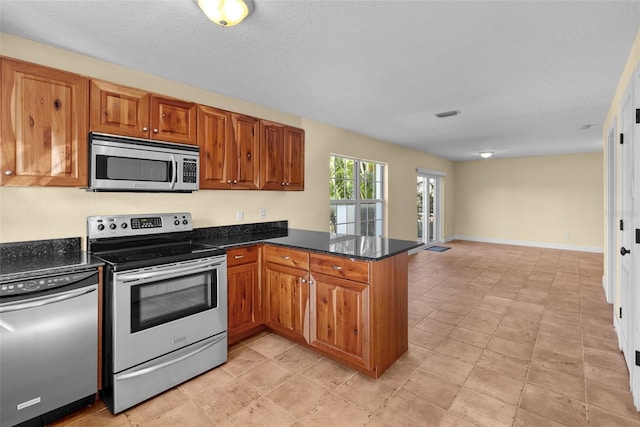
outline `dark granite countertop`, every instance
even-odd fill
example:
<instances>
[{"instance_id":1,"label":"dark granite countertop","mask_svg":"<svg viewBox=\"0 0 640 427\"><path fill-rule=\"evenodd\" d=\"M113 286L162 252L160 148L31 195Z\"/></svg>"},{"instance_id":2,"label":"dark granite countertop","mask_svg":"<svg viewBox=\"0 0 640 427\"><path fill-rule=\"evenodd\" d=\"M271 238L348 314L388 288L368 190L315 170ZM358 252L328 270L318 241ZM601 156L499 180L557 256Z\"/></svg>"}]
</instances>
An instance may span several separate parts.
<instances>
[{"instance_id":1,"label":"dark granite countertop","mask_svg":"<svg viewBox=\"0 0 640 427\"><path fill-rule=\"evenodd\" d=\"M242 226L212 227L195 230L194 240L215 246L229 248L258 243L265 243L322 253L372 261L380 260L421 246L423 244L411 241L363 236L349 235L294 229L288 229L285 220L277 223L250 224L253 232L239 232L245 230Z\"/></svg>"},{"instance_id":2,"label":"dark granite countertop","mask_svg":"<svg viewBox=\"0 0 640 427\"><path fill-rule=\"evenodd\" d=\"M0 244L0 282L25 279L47 275L63 274L90 268L96 268L104 263L103 262L80 249L80 237L72 238L4 243Z\"/></svg>"}]
</instances>

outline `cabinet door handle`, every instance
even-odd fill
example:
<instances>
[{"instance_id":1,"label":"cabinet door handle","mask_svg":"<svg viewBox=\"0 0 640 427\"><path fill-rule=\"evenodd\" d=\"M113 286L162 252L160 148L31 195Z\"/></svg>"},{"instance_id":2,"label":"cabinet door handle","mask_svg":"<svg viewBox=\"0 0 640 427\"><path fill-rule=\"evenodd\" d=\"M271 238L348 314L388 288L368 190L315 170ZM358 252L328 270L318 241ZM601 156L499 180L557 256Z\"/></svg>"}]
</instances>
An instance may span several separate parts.
<instances>
[{"instance_id":1,"label":"cabinet door handle","mask_svg":"<svg viewBox=\"0 0 640 427\"><path fill-rule=\"evenodd\" d=\"M234 256L234 259L241 259L245 257L245 255L238 255Z\"/></svg>"},{"instance_id":2,"label":"cabinet door handle","mask_svg":"<svg viewBox=\"0 0 640 427\"><path fill-rule=\"evenodd\" d=\"M289 186L290 184L291 183L287 182L286 181L285 186Z\"/></svg>"},{"instance_id":3,"label":"cabinet door handle","mask_svg":"<svg viewBox=\"0 0 640 427\"><path fill-rule=\"evenodd\" d=\"M237 184L238 181L237 180L233 180L233 184Z\"/></svg>"},{"instance_id":4,"label":"cabinet door handle","mask_svg":"<svg viewBox=\"0 0 640 427\"><path fill-rule=\"evenodd\" d=\"M313 285L316 283L314 281L310 279L308 283L310 284L308 285Z\"/></svg>"},{"instance_id":5,"label":"cabinet door handle","mask_svg":"<svg viewBox=\"0 0 640 427\"><path fill-rule=\"evenodd\" d=\"M303 278L301 279L301 283L307 283L307 280Z\"/></svg>"},{"instance_id":6,"label":"cabinet door handle","mask_svg":"<svg viewBox=\"0 0 640 427\"><path fill-rule=\"evenodd\" d=\"M335 270L342 270L342 267L337 265L333 265L332 268Z\"/></svg>"},{"instance_id":7,"label":"cabinet door handle","mask_svg":"<svg viewBox=\"0 0 640 427\"><path fill-rule=\"evenodd\" d=\"M11 176L13 173L13 171L11 170L6 170L5 173L6 176Z\"/></svg>"},{"instance_id":8,"label":"cabinet door handle","mask_svg":"<svg viewBox=\"0 0 640 427\"><path fill-rule=\"evenodd\" d=\"M281 258L285 260L289 260L291 258L288 256L282 256Z\"/></svg>"},{"instance_id":9,"label":"cabinet door handle","mask_svg":"<svg viewBox=\"0 0 640 427\"><path fill-rule=\"evenodd\" d=\"M227 181L228 184L231 184L232 181L229 179Z\"/></svg>"},{"instance_id":10,"label":"cabinet door handle","mask_svg":"<svg viewBox=\"0 0 640 427\"><path fill-rule=\"evenodd\" d=\"M148 127L144 127L141 129L145 132L149 130Z\"/></svg>"},{"instance_id":11,"label":"cabinet door handle","mask_svg":"<svg viewBox=\"0 0 640 427\"><path fill-rule=\"evenodd\" d=\"M157 129L153 129L154 134L155 133L158 133L160 131Z\"/></svg>"}]
</instances>

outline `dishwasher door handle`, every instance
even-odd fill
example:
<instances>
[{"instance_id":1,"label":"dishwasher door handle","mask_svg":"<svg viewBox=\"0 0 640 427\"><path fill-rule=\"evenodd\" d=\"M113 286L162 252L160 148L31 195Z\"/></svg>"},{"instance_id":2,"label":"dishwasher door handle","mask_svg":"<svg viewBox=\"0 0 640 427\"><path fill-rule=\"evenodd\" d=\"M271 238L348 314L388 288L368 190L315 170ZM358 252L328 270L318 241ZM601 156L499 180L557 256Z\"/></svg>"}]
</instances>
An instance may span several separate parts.
<instances>
[{"instance_id":1,"label":"dishwasher door handle","mask_svg":"<svg viewBox=\"0 0 640 427\"><path fill-rule=\"evenodd\" d=\"M191 357L207 349L216 344L226 337L226 334L223 334L213 341L189 353L183 355L175 359L170 360L151 366L137 370L124 374L116 376L115 380L123 380L133 378L151 373L158 370L182 361Z\"/></svg>"},{"instance_id":2,"label":"dishwasher door handle","mask_svg":"<svg viewBox=\"0 0 640 427\"><path fill-rule=\"evenodd\" d=\"M95 285L92 287L68 291L52 296L39 297L31 299L27 302L22 302L24 301L9 303L0 305L0 313L4 313L34 308L67 300L74 298L96 291L97 287Z\"/></svg>"}]
</instances>

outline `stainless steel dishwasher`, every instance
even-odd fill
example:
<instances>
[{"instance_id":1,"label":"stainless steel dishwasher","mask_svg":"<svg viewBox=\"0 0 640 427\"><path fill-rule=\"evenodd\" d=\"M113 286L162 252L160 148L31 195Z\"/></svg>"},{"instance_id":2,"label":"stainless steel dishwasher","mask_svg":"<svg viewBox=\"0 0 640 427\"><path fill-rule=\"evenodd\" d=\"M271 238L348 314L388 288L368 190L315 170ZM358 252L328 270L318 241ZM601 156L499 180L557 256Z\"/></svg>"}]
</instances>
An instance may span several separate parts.
<instances>
[{"instance_id":1,"label":"stainless steel dishwasher","mask_svg":"<svg viewBox=\"0 0 640 427\"><path fill-rule=\"evenodd\" d=\"M96 268L87 270L0 283L0 426L7 427L27 422L31 425L44 424L94 401L97 390L98 302L98 272Z\"/></svg>"}]
</instances>

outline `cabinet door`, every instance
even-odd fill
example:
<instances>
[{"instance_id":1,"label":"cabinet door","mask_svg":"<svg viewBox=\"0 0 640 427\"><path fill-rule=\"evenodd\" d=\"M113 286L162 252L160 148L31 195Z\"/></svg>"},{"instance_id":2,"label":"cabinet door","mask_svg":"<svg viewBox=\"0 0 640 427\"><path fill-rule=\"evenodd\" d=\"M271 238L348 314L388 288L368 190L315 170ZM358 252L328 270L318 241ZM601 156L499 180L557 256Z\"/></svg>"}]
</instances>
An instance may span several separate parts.
<instances>
[{"instance_id":1,"label":"cabinet door","mask_svg":"<svg viewBox=\"0 0 640 427\"><path fill-rule=\"evenodd\" d=\"M228 336L232 337L260 325L264 323L261 288L259 281L257 262L240 265L228 268Z\"/></svg>"},{"instance_id":2,"label":"cabinet door","mask_svg":"<svg viewBox=\"0 0 640 427\"><path fill-rule=\"evenodd\" d=\"M94 131L141 138L149 138L149 116L150 98L148 92L99 80L91 80L90 87L90 130Z\"/></svg>"},{"instance_id":3,"label":"cabinet door","mask_svg":"<svg viewBox=\"0 0 640 427\"><path fill-rule=\"evenodd\" d=\"M284 166L285 154L285 141L284 136L285 127L282 125L265 121L260 121L260 188L267 190L283 190L285 186Z\"/></svg>"},{"instance_id":4,"label":"cabinet door","mask_svg":"<svg viewBox=\"0 0 640 427\"><path fill-rule=\"evenodd\" d=\"M231 113L207 106L198 106L197 118L198 122L197 131L197 141L200 148L200 189L225 189L230 188L232 176L234 175L233 164L234 153L231 132Z\"/></svg>"},{"instance_id":5,"label":"cabinet door","mask_svg":"<svg viewBox=\"0 0 640 427\"><path fill-rule=\"evenodd\" d=\"M310 344L338 357L360 364L368 368L370 364L369 289L368 285L352 281L319 274L312 274L310 281L310 301L311 306L310 325Z\"/></svg>"},{"instance_id":6,"label":"cabinet door","mask_svg":"<svg viewBox=\"0 0 640 427\"><path fill-rule=\"evenodd\" d=\"M258 189L259 185L259 175L260 169L259 154L260 156L259 120L253 117L236 114L232 114L233 132L233 137L232 139L235 143L234 151L233 168L235 172L233 176L233 188L248 189Z\"/></svg>"},{"instance_id":7,"label":"cabinet door","mask_svg":"<svg viewBox=\"0 0 640 427\"><path fill-rule=\"evenodd\" d=\"M88 81L85 77L36 65L2 58L1 70L2 81L1 102L1 127L2 153L0 183L4 185L30 186L35 185L68 186L87 186L87 143Z\"/></svg>"},{"instance_id":8,"label":"cabinet door","mask_svg":"<svg viewBox=\"0 0 640 427\"><path fill-rule=\"evenodd\" d=\"M150 137L157 140L196 145L197 141L196 134L197 106L194 102L189 102L152 95L151 98L151 132Z\"/></svg>"},{"instance_id":9,"label":"cabinet door","mask_svg":"<svg viewBox=\"0 0 640 427\"><path fill-rule=\"evenodd\" d=\"M286 162L284 166L284 176L285 186L287 190L304 190L304 173L305 169L304 146L304 130L287 126L285 132L285 154Z\"/></svg>"},{"instance_id":10,"label":"cabinet door","mask_svg":"<svg viewBox=\"0 0 640 427\"><path fill-rule=\"evenodd\" d=\"M306 271L267 262L264 277L267 294L267 300L266 323L268 327L299 342L304 341L309 343L309 303L308 271Z\"/></svg>"}]
</instances>

